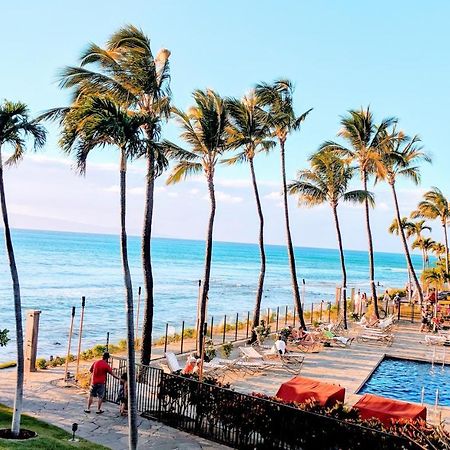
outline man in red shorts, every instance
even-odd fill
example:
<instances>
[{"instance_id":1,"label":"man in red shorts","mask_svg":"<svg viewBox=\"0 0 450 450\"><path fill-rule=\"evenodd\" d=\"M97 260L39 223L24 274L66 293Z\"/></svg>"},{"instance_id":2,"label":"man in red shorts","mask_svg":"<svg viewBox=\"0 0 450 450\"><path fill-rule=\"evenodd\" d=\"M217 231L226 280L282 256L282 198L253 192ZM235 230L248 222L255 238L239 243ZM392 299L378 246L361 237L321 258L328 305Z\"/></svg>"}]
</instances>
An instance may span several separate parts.
<instances>
[{"instance_id":1,"label":"man in red shorts","mask_svg":"<svg viewBox=\"0 0 450 450\"><path fill-rule=\"evenodd\" d=\"M105 390L107 374L109 374L118 380L120 378L113 374L111 366L107 363L110 356L108 352L104 352L102 359L97 361L93 363L90 369L91 375L92 373L91 380L90 393L87 405L87 408L83 411L86 413L91 413L90 409L92 404L95 397L97 397L98 403L98 409L95 413L100 414L104 412L101 408L103 400L105 394Z\"/></svg>"}]
</instances>

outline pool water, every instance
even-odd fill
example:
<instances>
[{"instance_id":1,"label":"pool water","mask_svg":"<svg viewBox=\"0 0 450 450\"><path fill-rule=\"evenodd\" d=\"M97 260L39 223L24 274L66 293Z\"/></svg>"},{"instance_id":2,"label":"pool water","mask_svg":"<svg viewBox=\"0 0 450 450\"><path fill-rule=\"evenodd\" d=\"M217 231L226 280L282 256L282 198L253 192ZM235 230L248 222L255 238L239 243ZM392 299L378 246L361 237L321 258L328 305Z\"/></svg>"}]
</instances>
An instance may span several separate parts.
<instances>
[{"instance_id":1,"label":"pool water","mask_svg":"<svg viewBox=\"0 0 450 450\"><path fill-rule=\"evenodd\" d=\"M431 363L425 362L385 357L378 366L360 390L358 394L369 393L395 399L419 403L421 402L421 392L423 386L425 388L424 397L424 403L431 404L435 404L436 389L439 389L439 405L446 406L450 406L450 365L442 366L442 355L438 352L436 359L441 360L432 367Z\"/></svg>"}]
</instances>

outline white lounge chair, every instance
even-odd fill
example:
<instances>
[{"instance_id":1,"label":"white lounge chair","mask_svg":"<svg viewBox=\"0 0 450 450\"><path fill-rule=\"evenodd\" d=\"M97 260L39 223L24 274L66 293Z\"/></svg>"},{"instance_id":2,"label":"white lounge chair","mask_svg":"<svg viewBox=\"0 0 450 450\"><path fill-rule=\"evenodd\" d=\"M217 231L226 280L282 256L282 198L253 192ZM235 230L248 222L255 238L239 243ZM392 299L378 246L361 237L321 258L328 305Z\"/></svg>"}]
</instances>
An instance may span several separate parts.
<instances>
[{"instance_id":1,"label":"white lounge chair","mask_svg":"<svg viewBox=\"0 0 450 450\"><path fill-rule=\"evenodd\" d=\"M167 352L165 353L165 357L167 364L167 365L171 373L176 374L177 374L181 373L182 369L182 368L179 364L178 360L173 352Z\"/></svg>"},{"instance_id":2,"label":"white lounge chair","mask_svg":"<svg viewBox=\"0 0 450 450\"><path fill-rule=\"evenodd\" d=\"M259 353L254 347L240 347L240 350L246 363L257 361L263 368L267 369L279 367L287 370L292 373L299 374L302 368L304 360L304 356L299 353L287 353L281 354L275 349L271 349L263 353Z\"/></svg>"},{"instance_id":3,"label":"white lounge chair","mask_svg":"<svg viewBox=\"0 0 450 450\"><path fill-rule=\"evenodd\" d=\"M363 332L363 333L357 336L356 338L357 342L364 343L382 344L388 346L392 345L393 341L394 338L392 334L368 332Z\"/></svg>"}]
</instances>

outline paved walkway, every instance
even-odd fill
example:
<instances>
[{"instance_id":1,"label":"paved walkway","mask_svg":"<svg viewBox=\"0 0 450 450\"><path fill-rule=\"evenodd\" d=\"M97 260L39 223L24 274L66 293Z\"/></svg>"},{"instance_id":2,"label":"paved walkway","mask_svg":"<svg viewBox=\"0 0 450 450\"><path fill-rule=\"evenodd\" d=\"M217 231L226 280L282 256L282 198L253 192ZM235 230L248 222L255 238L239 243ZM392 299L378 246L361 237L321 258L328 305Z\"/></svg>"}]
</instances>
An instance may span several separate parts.
<instances>
[{"instance_id":1,"label":"paved walkway","mask_svg":"<svg viewBox=\"0 0 450 450\"><path fill-rule=\"evenodd\" d=\"M62 381L64 371L60 368L32 373L26 382L25 387L24 413L55 425L69 431L74 421L80 426L77 435L114 450L124 450L128 448L127 441L127 418L120 416L117 405L104 403L104 415L88 414L83 412L86 400L86 392L76 387L66 387ZM156 449L163 450L228 449L226 447L204 440L153 421L138 417L139 433L139 449ZM12 407L15 381L15 370L3 370L1 374L0 393L0 402Z\"/></svg>"}]
</instances>

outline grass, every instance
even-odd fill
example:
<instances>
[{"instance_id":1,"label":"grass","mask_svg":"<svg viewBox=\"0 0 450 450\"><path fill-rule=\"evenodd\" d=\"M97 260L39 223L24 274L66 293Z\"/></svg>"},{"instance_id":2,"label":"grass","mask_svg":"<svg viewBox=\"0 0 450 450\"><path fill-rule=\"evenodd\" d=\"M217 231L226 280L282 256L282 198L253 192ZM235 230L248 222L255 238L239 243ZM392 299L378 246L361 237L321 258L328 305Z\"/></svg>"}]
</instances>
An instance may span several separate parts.
<instances>
[{"instance_id":1,"label":"grass","mask_svg":"<svg viewBox=\"0 0 450 450\"><path fill-rule=\"evenodd\" d=\"M21 425L24 429L28 429L36 432L39 436L32 439L19 441L0 439L0 450L13 449L63 450L76 448L84 450L106 450L106 447L81 439L80 442L74 443L68 442L72 435L57 427L25 415L23 415ZM4 405L0 404L0 428L10 428L11 422L12 410Z\"/></svg>"}]
</instances>

